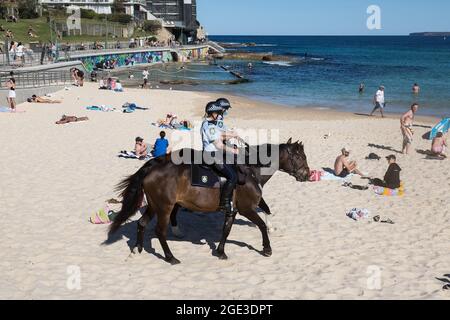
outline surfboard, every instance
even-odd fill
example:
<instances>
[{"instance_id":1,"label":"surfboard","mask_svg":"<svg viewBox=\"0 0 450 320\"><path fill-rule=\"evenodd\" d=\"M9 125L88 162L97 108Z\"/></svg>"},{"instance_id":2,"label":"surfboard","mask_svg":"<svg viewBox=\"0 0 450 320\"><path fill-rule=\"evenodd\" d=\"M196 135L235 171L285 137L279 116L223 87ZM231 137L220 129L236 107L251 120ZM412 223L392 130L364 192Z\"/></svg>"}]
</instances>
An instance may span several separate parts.
<instances>
[{"instance_id":1,"label":"surfboard","mask_svg":"<svg viewBox=\"0 0 450 320\"><path fill-rule=\"evenodd\" d=\"M438 132L441 132L446 133L449 131L450 127L450 118L444 118L441 122L434 127L431 131L429 139L431 140L435 138Z\"/></svg>"}]
</instances>

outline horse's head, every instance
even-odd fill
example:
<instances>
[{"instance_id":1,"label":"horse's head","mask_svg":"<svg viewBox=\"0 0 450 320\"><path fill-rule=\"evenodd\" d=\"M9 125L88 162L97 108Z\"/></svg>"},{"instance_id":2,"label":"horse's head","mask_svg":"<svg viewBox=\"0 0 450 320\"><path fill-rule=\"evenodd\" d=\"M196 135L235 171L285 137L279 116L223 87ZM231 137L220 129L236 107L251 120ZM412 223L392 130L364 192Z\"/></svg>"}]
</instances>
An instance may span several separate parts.
<instances>
[{"instance_id":1,"label":"horse's head","mask_svg":"<svg viewBox=\"0 0 450 320\"><path fill-rule=\"evenodd\" d=\"M307 162L307 158L304 152L304 147L303 143L298 141L292 144L292 138L290 138L286 144L280 145L280 159L279 166L280 171L283 171L296 178L296 180L301 182L308 181L310 174L310 170Z\"/></svg>"}]
</instances>

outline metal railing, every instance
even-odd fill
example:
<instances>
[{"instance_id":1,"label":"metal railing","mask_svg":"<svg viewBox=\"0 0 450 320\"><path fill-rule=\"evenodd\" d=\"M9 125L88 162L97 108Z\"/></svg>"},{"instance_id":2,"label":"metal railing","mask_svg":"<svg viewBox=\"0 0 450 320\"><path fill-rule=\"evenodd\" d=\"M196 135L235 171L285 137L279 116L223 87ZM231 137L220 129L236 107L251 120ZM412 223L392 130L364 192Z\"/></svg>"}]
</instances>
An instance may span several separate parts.
<instances>
[{"instance_id":1,"label":"metal railing","mask_svg":"<svg viewBox=\"0 0 450 320\"><path fill-rule=\"evenodd\" d=\"M72 83L72 79L71 74L68 70L59 70L57 71L47 71L25 72L14 72L13 76L16 82L16 88L35 88L53 86L59 86L68 85ZM11 78L10 72L0 72L0 83L4 84L6 82Z\"/></svg>"}]
</instances>

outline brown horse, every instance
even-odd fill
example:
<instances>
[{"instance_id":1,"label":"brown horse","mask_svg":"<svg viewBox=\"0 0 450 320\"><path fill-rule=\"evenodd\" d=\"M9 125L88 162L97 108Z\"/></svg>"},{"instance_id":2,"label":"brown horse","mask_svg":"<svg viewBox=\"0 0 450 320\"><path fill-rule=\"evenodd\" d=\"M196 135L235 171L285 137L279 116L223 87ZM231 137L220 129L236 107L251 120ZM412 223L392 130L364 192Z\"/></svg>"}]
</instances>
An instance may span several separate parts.
<instances>
[{"instance_id":1,"label":"brown horse","mask_svg":"<svg viewBox=\"0 0 450 320\"><path fill-rule=\"evenodd\" d=\"M137 212L142 203L145 191L148 203L148 208L138 222L138 231L136 246L140 254L143 249L144 232L147 224L151 221L155 214L158 216L156 228L156 233L164 252L166 261L172 264L177 264L181 262L174 257L167 243L167 228L170 222L170 218L182 207L194 212L214 212L218 210L220 194L219 189L208 189L191 186L191 164L176 164L166 158L156 159L147 163L137 172L120 183L118 189L122 191L122 207L110 228L110 235L118 231L121 225ZM219 259L227 259L224 248L237 212L248 219L258 227L263 235L263 256L271 256L272 251L266 225L258 215L257 210L262 198L262 191L259 181L252 170L248 169L244 184L237 186L234 196L234 203L237 210L233 215L225 217L225 221L221 240L217 249ZM309 170L303 144L297 142L293 144L291 138L286 144L258 146L258 152L263 149L271 151L276 150L278 155L271 167L285 172L294 177L299 181L307 181L309 177Z\"/></svg>"}]
</instances>

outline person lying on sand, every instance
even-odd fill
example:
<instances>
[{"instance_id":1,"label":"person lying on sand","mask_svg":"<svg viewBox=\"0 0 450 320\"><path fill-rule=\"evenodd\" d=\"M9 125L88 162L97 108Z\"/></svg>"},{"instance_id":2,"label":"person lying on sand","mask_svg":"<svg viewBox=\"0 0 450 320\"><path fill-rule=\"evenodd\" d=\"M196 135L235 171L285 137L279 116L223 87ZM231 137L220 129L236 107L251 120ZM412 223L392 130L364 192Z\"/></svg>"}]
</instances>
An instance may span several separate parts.
<instances>
[{"instance_id":1,"label":"person lying on sand","mask_svg":"<svg viewBox=\"0 0 450 320\"><path fill-rule=\"evenodd\" d=\"M139 159L144 158L148 155L147 146L143 141L145 140L143 138L139 137L138 136L135 140L135 153L136 155Z\"/></svg>"},{"instance_id":2,"label":"person lying on sand","mask_svg":"<svg viewBox=\"0 0 450 320\"><path fill-rule=\"evenodd\" d=\"M157 121L159 127L163 126L172 127L175 125L175 120L178 118L177 115L176 115L172 113L168 113L166 116L166 119L164 120L161 119Z\"/></svg>"},{"instance_id":3,"label":"person lying on sand","mask_svg":"<svg viewBox=\"0 0 450 320\"><path fill-rule=\"evenodd\" d=\"M447 142L445 137L443 133L442 132L438 132L435 138L433 139L432 144L431 151L434 156L436 156L445 158L447 157L445 153L447 145Z\"/></svg>"},{"instance_id":4,"label":"person lying on sand","mask_svg":"<svg viewBox=\"0 0 450 320\"><path fill-rule=\"evenodd\" d=\"M52 100L47 98L41 97L34 95L32 95L32 97L27 99L28 102L31 103L50 103L48 104L62 103L62 101L60 100Z\"/></svg>"},{"instance_id":5,"label":"person lying on sand","mask_svg":"<svg viewBox=\"0 0 450 320\"><path fill-rule=\"evenodd\" d=\"M61 120L57 121L56 124L66 124L72 122L86 121L89 120L88 117L83 117L69 116L63 115L61 118Z\"/></svg>"},{"instance_id":6,"label":"person lying on sand","mask_svg":"<svg viewBox=\"0 0 450 320\"><path fill-rule=\"evenodd\" d=\"M386 158L388 162L389 166L383 180L377 178L370 181L373 185L387 188L392 189L396 189L400 188L401 181L400 178L400 173L401 169L397 163L396 162L396 156L394 155L390 155L386 157Z\"/></svg>"},{"instance_id":7,"label":"person lying on sand","mask_svg":"<svg viewBox=\"0 0 450 320\"><path fill-rule=\"evenodd\" d=\"M339 177L343 178L347 177L350 173L355 173L359 175L364 177L365 176L362 172L357 169L357 165L355 161L351 161L349 162L348 160L350 153L345 147L341 151L342 154L337 157L334 166L335 175Z\"/></svg>"}]
</instances>

